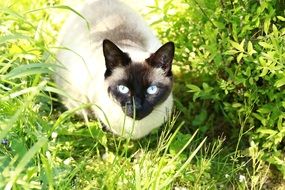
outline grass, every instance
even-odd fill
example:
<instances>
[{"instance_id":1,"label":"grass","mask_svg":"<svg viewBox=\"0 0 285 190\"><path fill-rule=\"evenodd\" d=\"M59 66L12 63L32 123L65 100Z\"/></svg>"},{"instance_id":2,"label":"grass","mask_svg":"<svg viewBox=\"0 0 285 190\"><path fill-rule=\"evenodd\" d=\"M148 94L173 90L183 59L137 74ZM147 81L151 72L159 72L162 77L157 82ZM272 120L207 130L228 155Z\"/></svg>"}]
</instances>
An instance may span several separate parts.
<instances>
[{"instance_id":1,"label":"grass","mask_svg":"<svg viewBox=\"0 0 285 190\"><path fill-rule=\"evenodd\" d=\"M71 111L61 110L60 101L53 95L61 91L55 88L51 78L54 68L54 54L56 37L62 21L62 12L67 12L69 8L61 5L59 1L39 1L31 3L27 0L0 2L0 137L0 189L128 189L261 189L266 181L270 172L268 165L260 161L261 154L256 146L252 144L248 158L239 147L239 143L232 145L224 137L207 138L198 130L193 134L186 131L192 127L182 115L175 113L170 121L147 137L137 141L122 139L102 130L99 123L95 120L87 125ZM240 132L240 141L246 132Z\"/></svg>"}]
</instances>

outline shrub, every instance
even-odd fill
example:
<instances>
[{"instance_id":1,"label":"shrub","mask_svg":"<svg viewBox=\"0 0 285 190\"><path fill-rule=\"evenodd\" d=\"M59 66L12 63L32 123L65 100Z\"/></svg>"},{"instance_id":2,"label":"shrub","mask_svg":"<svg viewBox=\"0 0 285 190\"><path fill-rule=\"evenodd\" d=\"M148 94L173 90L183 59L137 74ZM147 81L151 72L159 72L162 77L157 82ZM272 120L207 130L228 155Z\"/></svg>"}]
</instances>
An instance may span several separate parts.
<instances>
[{"instance_id":1,"label":"shrub","mask_svg":"<svg viewBox=\"0 0 285 190\"><path fill-rule=\"evenodd\" d=\"M187 125L191 130L199 128L206 133L210 131L228 133L228 138L238 140L238 147L243 148L251 146L246 142L250 141L257 145L261 153L261 158L274 165L285 175L284 143L285 139L285 56L285 19L284 14L285 2L276 0L252 1L237 0L233 1L189 0L181 0L179 5L167 1L163 4L162 9L158 6L153 8L156 12L160 11L161 16L154 24L159 34L163 39L172 40L177 44L175 72L177 76L176 81L177 106L187 120ZM244 135L245 139L240 138Z\"/></svg>"},{"instance_id":2,"label":"shrub","mask_svg":"<svg viewBox=\"0 0 285 190\"><path fill-rule=\"evenodd\" d=\"M75 116L73 111L60 112L55 105L57 98L50 93L60 93L60 89L54 88L50 75L54 70L54 58L52 53L61 17L58 13L64 10L72 11L69 7L59 4L60 0L42 0L31 4L29 0L22 0L14 4L8 1L1 1L0 16L0 161L0 189L76 189L80 188L131 189L154 189L158 188L167 189L248 189L261 188L266 180L268 172L263 162L257 159L262 158L278 167L284 173L284 167L282 157L282 143L284 144L284 74L284 17L284 3L276 1L249 2L236 0L231 2L204 0L174 0L156 2L153 12L145 17L162 15L154 24L162 39L175 41L177 47L176 62L174 68L176 79L175 88L176 104L181 113L177 114L159 131L155 131L149 136L138 141L123 140L101 130L100 125L97 121L92 121L87 126ZM196 128L208 136L212 131L216 133L220 131L229 133L228 137L238 141L231 141L233 146L225 146L224 138L215 138L212 142L199 137ZM249 158L244 159L243 151L235 151L243 148L244 136L250 137L246 154ZM181 129L191 131L185 134ZM238 144L234 151L230 149Z\"/></svg>"}]
</instances>

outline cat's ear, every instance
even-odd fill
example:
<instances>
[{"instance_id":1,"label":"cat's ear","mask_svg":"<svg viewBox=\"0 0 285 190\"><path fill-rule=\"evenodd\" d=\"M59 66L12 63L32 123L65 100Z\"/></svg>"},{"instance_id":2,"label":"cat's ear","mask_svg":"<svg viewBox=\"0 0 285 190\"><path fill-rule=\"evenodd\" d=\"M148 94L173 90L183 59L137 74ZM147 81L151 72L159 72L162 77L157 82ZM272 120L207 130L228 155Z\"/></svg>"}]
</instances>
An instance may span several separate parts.
<instances>
[{"instance_id":1,"label":"cat's ear","mask_svg":"<svg viewBox=\"0 0 285 190\"><path fill-rule=\"evenodd\" d=\"M114 43L109 40L105 39L103 42L103 55L104 53L106 67L108 72L110 72L117 67L121 66L125 66L129 64L130 64L131 60L129 56L117 47Z\"/></svg>"},{"instance_id":2,"label":"cat's ear","mask_svg":"<svg viewBox=\"0 0 285 190\"><path fill-rule=\"evenodd\" d=\"M173 42L167 42L167 43L163 45L153 54L146 60L147 63L154 67L158 68L162 68L167 76L171 76L172 74L171 69L174 56L175 47Z\"/></svg>"}]
</instances>

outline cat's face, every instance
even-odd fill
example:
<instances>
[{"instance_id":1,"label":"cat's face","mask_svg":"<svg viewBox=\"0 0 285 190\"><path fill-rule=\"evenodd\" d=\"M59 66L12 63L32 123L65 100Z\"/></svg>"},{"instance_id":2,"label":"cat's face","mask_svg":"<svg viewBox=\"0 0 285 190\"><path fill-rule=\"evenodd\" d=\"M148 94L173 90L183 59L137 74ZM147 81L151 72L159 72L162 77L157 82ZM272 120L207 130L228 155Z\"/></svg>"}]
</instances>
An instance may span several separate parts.
<instances>
[{"instance_id":1,"label":"cat's face","mask_svg":"<svg viewBox=\"0 0 285 190\"><path fill-rule=\"evenodd\" d=\"M140 120L147 116L159 105L167 99L171 92L173 79L172 78L171 66L174 55L174 45L171 41L165 44L149 57L146 58L144 62L133 62L127 53L125 53L118 48L115 44L108 40L104 40L103 45L103 49L106 67L105 78L108 88L108 93L114 101L118 103L127 116L134 118L136 120Z\"/></svg>"}]
</instances>

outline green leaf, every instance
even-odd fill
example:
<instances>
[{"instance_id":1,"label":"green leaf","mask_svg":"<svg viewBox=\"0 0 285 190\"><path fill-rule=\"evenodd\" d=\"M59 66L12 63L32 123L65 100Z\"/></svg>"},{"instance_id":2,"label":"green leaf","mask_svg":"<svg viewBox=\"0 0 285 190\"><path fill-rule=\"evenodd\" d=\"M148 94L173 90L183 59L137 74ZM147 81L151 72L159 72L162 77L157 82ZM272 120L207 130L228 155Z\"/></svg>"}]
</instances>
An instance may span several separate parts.
<instances>
[{"instance_id":1,"label":"green leaf","mask_svg":"<svg viewBox=\"0 0 285 190\"><path fill-rule=\"evenodd\" d=\"M227 55L234 55L240 52L236 50L229 50L224 53Z\"/></svg>"},{"instance_id":2,"label":"green leaf","mask_svg":"<svg viewBox=\"0 0 285 190\"><path fill-rule=\"evenodd\" d=\"M243 52L242 54L241 52L237 57L237 61L239 64L241 60L244 56Z\"/></svg>"},{"instance_id":3,"label":"green leaf","mask_svg":"<svg viewBox=\"0 0 285 190\"><path fill-rule=\"evenodd\" d=\"M195 94L194 92L193 98L193 102L195 102L197 98L201 97L200 96L200 92L196 92Z\"/></svg>"},{"instance_id":4,"label":"green leaf","mask_svg":"<svg viewBox=\"0 0 285 190\"><path fill-rule=\"evenodd\" d=\"M282 101L282 107L285 108L285 101Z\"/></svg>"},{"instance_id":5,"label":"green leaf","mask_svg":"<svg viewBox=\"0 0 285 190\"><path fill-rule=\"evenodd\" d=\"M179 132L178 131L177 135L171 144L170 143L169 150L170 154L174 155L178 155L177 154L183 147L188 141L191 137L191 135L189 134L183 134Z\"/></svg>"},{"instance_id":6,"label":"green leaf","mask_svg":"<svg viewBox=\"0 0 285 190\"><path fill-rule=\"evenodd\" d=\"M234 108L238 108L242 106L242 104L235 102L237 103L233 103L232 106Z\"/></svg>"},{"instance_id":7,"label":"green leaf","mask_svg":"<svg viewBox=\"0 0 285 190\"><path fill-rule=\"evenodd\" d=\"M265 128L260 128L256 131L262 134L273 135L274 135L278 132L276 131L271 129Z\"/></svg>"},{"instance_id":8,"label":"green leaf","mask_svg":"<svg viewBox=\"0 0 285 190\"><path fill-rule=\"evenodd\" d=\"M268 34L270 23L270 18L266 18L264 24L264 31L267 35Z\"/></svg>"},{"instance_id":9,"label":"green leaf","mask_svg":"<svg viewBox=\"0 0 285 190\"><path fill-rule=\"evenodd\" d=\"M260 75L260 77L264 77L266 74L267 76L267 74L269 70L267 67L263 67L262 71Z\"/></svg>"},{"instance_id":10,"label":"green leaf","mask_svg":"<svg viewBox=\"0 0 285 190\"><path fill-rule=\"evenodd\" d=\"M224 29L225 28L225 24L222 22L218 22L217 20L213 20L214 25L218 28L220 29Z\"/></svg>"},{"instance_id":11,"label":"green leaf","mask_svg":"<svg viewBox=\"0 0 285 190\"><path fill-rule=\"evenodd\" d=\"M261 122L263 126L266 126L266 122L267 123L265 118L261 116L261 115L257 113L253 113L253 116Z\"/></svg>"},{"instance_id":12,"label":"green leaf","mask_svg":"<svg viewBox=\"0 0 285 190\"><path fill-rule=\"evenodd\" d=\"M271 49L274 47L272 45L265 42L259 42L258 44L264 48L267 49Z\"/></svg>"},{"instance_id":13,"label":"green leaf","mask_svg":"<svg viewBox=\"0 0 285 190\"><path fill-rule=\"evenodd\" d=\"M273 32L276 38L277 36L278 38L279 32L277 26L274 24L273 23L272 28Z\"/></svg>"},{"instance_id":14,"label":"green leaf","mask_svg":"<svg viewBox=\"0 0 285 190\"><path fill-rule=\"evenodd\" d=\"M284 77L280 79L275 82L274 86L278 88L284 85L285 85L285 77Z\"/></svg>"},{"instance_id":15,"label":"green leaf","mask_svg":"<svg viewBox=\"0 0 285 190\"><path fill-rule=\"evenodd\" d=\"M253 49L253 47L252 43L250 40L248 43L248 48L247 46L248 53L250 56L255 53L257 52Z\"/></svg>"},{"instance_id":16,"label":"green leaf","mask_svg":"<svg viewBox=\"0 0 285 190\"><path fill-rule=\"evenodd\" d=\"M197 86L192 84L188 84L186 85L190 90L191 88L190 92L199 92L202 90Z\"/></svg>"},{"instance_id":17,"label":"green leaf","mask_svg":"<svg viewBox=\"0 0 285 190\"><path fill-rule=\"evenodd\" d=\"M285 21L285 17L279 16L277 16L277 20L278 19L282 21Z\"/></svg>"},{"instance_id":18,"label":"green leaf","mask_svg":"<svg viewBox=\"0 0 285 190\"><path fill-rule=\"evenodd\" d=\"M233 47L241 52L244 52L244 47L243 49L244 43L245 40L243 40L240 44L236 42L232 41L230 41L230 42L232 46Z\"/></svg>"},{"instance_id":19,"label":"green leaf","mask_svg":"<svg viewBox=\"0 0 285 190\"><path fill-rule=\"evenodd\" d=\"M198 126L202 125L205 121L207 119L208 115L206 110L202 110L198 115L196 115L192 121L192 125L194 126Z\"/></svg>"}]
</instances>

